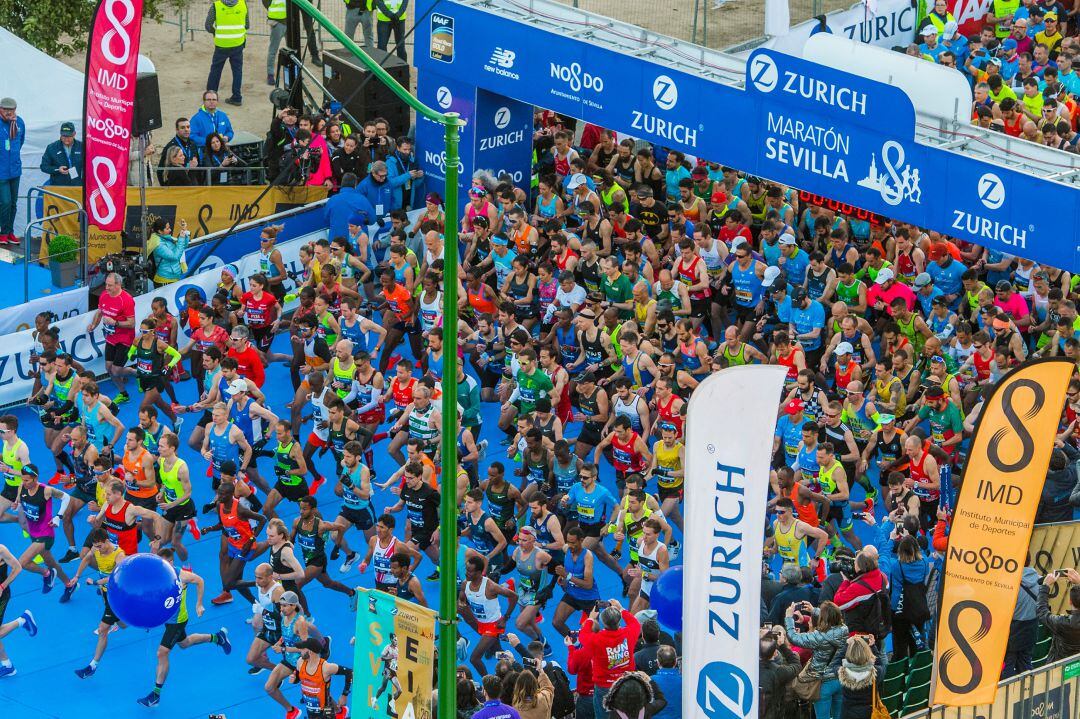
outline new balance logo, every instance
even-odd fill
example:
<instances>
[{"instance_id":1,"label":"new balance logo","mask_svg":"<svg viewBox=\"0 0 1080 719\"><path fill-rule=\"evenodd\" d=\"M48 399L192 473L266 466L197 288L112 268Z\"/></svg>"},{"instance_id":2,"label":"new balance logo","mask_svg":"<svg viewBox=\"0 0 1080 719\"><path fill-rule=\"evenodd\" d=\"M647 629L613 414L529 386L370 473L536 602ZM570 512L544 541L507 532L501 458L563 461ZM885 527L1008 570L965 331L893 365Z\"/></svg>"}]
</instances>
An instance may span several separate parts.
<instances>
[{"instance_id":1,"label":"new balance logo","mask_svg":"<svg viewBox=\"0 0 1080 719\"><path fill-rule=\"evenodd\" d=\"M509 69L513 67L516 57L516 53L510 50L506 50L497 46L491 56L490 63L497 66L505 69Z\"/></svg>"}]
</instances>

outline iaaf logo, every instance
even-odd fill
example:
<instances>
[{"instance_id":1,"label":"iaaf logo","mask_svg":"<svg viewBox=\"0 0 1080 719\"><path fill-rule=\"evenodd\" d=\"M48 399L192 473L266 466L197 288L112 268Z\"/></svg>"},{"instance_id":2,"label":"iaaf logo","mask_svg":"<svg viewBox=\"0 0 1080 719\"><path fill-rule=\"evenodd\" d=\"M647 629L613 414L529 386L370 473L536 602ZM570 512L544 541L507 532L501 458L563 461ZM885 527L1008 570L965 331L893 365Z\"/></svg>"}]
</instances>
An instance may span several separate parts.
<instances>
[{"instance_id":1,"label":"iaaf logo","mask_svg":"<svg viewBox=\"0 0 1080 719\"><path fill-rule=\"evenodd\" d=\"M986 17L990 10L992 4L992 0L955 0L951 11L960 27L969 22L975 21L979 21Z\"/></svg>"},{"instance_id":2,"label":"iaaf logo","mask_svg":"<svg viewBox=\"0 0 1080 719\"><path fill-rule=\"evenodd\" d=\"M96 224L100 226L108 225L116 218L117 210L109 191L119 179L117 169L111 159L102 155L100 155L91 159L91 165L90 176L94 187L88 199L88 208L91 219Z\"/></svg>"},{"instance_id":3,"label":"iaaf logo","mask_svg":"<svg viewBox=\"0 0 1080 719\"><path fill-rule=\"evenodd\" d=\"M137 18L135 8L130 0L105 0L101 9L111 26L102 36L99 43L99 49L106 60L115 65L125 65L130 58L132 41L128 29L137 22L141 22L141 18ZM119 54L113 51L114 39L118 39L121 47ZM118 6L123 12L123 17L119 18L116 13Z\"/></svg>"},{"instance_id":4,"label":"iaaf logo","mask_svg":"<svg viewBox=\"0 0 1080 719\"><path fill-rule=\"evenodd\" d=\"M105 138L110 139L117 137L124 139L130 139L130 130L117 124L110 118L103 119L93 116L87 116L86 121L88 127L96 130L102 133Z\"/></svg>"}]
</instances>

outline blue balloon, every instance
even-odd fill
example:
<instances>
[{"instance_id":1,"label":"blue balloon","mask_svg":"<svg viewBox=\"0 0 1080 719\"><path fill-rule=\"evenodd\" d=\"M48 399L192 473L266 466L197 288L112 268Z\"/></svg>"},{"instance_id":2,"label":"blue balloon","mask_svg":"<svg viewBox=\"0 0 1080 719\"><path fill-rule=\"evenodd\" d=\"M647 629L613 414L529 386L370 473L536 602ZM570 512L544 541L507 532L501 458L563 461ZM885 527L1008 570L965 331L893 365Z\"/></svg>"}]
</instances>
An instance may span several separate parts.
<instances>
[{"instance_id":1,"label":"blue balloon","mask_svg":"<svg viewBox=\"0 0 1080 719\"><path fill-rule=\"evenodd\" d=\"M649 594L649 602L650 608L656 610L658 622L674 632L681 632L683 619L683 566L677 566L668 569L660 575Z\"/></svg>"},{"instance_id":2,"label":"blue balloon","mask_svg":"<svg viewBox=\"0 0 1080 719\"><path fill-rule=\"evenodd\" d=\"M176 614L180 604L182 587L175 569L168 561L154 554L140 553L126 558L118 563L108 580L107 589L109 604L116 615L127 625L148 629L163 625Z\"/></svg>"}]
</instances>

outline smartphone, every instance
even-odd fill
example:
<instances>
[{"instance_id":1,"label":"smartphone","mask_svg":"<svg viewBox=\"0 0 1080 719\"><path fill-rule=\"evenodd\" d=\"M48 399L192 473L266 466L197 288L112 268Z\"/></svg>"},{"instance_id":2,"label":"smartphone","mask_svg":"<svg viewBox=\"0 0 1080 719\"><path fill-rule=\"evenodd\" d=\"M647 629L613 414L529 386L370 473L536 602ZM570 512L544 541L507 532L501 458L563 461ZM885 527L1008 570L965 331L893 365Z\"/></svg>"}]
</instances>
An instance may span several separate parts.
<instances>
[{"instance_id":1,"label":"smartphone","mask_svg":"<svg viewBox=\"0 0 1080 719\"><path fill-rule=\"evenodd\" d=\"M610 601L606 600L600 600L597 604L598 610L604 610L610 606Z\"/></svg>"},{"instance_id":2,"label":"smartphone","mask_svg":"<svg viewBox=\"0 0 1080 719\"><path fill-rule=\"evenodd\" d=\"M573 642L577 643L579 636L579 630L569 630L568 635Z\"/></svg>"}]
</instances>

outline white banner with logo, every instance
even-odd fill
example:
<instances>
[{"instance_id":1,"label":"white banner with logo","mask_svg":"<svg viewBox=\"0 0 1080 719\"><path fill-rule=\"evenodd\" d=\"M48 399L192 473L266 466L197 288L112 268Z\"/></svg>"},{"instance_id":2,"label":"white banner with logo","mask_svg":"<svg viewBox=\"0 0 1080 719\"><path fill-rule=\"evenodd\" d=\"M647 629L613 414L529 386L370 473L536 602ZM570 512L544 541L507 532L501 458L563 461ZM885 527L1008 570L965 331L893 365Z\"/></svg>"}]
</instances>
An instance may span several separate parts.
<instances>
[{"instance_id":1,"label":"white banner with logo","mask_svg":"<svg viewBox=\"0 0 1080 719\"><path fill-rule=\"evenodd\" d=\"M877 0L875 8L871 9L861 2L847 9L826 14L826 29L821 29L819 20L813 19L790 28L786 34L771 37L759 47L774 49L789 54L801 56L803 47L810 36L819 32L829 32L839 37L886 48L907 45L915 40L915 25L917 12L910 0ZM745 58L757 47L736 54Z\"/></svg>"},{"instance_id":2,"label":"white banner with logo","mask_svg":"<svg viewBox=\"0 0 1080 719\"><path fill-rule=\"evenodd\" d=\"M49 324L54 324L60 320L86 313L88 309L88 288L78 287L61 293L53 294L34 299L22 304L9 306L0 310L0 336L34 328L34 319L40 312L48 312L53 316Z\"/></svg>"},{"instance_id":3,"label":"white banner with logo","mask_svg":"<svg viewBox=\"0 0 1080 719\"><path fill-rule=\"evenodd\" d=\"M0 407L23 402L29 397L33 384L29 359L34 343L30 330L4 335L0 344ZM91 316L85 313L80 316L72 316L53 324L60 330L61 347L86 368L99 374L105 373L104 356L105 341L100 326L92 333L86 331ZM213 268L176 283L165 286L136 297L136 318L140 320L150 315L152 300L157 297L165 297L174 316L183 309L185 293L194 286L207 298L211 296L221 278L221 268ZM287 270L300 272L299 250L302 245L325 236L325 230L277 245ZM229 265L234 270L242 285L246 287L246 278L259 271L258 253L252 253ZM180 338L181 347L186 345L187 339Z\"/></svg>"},{"instance_id":4,"label":"white banner with logo","mask_svg":"<svg viewBox=\"0 0 1080 719\"><path fill-rule=\"evenodd\" d=\"M758 685L761 563L773 429L785 372L780 366L757 365L728 368L711 376L699 385L691 398L687 416L685 536L696 538L684 549L683 626L683 719L749 718L758 716Z\"/></svg>"}]
</instances>

